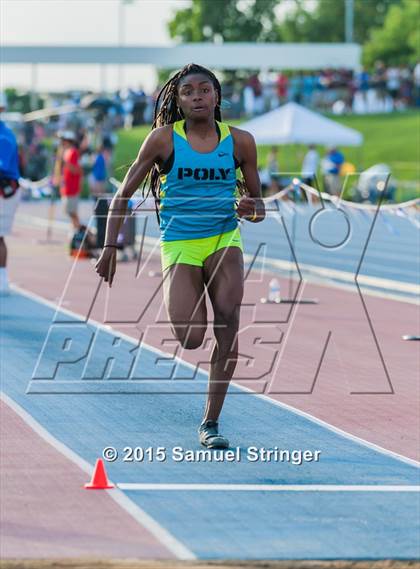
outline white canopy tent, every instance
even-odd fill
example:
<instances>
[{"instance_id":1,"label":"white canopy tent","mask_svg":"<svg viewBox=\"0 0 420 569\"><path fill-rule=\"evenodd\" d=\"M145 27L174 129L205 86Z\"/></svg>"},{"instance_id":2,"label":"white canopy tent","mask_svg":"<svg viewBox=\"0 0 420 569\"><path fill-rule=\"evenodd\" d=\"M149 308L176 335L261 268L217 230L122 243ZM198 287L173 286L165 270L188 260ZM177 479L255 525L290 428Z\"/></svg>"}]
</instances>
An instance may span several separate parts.
<instances>
[{"instance_id":1,"label":"white canopy tent","mask_svg":"<svg viewBox=\"0 0 420 569\"><path fill-rule=\"evenodd\" d=\"M279 108L252 119L239 126L254 136L257 144L275 145L286 144L319 144L327 146L360 146L363 142L363 135L357 131L339 124L294 102L290 102Z\"/></svg>"}]
</instances>

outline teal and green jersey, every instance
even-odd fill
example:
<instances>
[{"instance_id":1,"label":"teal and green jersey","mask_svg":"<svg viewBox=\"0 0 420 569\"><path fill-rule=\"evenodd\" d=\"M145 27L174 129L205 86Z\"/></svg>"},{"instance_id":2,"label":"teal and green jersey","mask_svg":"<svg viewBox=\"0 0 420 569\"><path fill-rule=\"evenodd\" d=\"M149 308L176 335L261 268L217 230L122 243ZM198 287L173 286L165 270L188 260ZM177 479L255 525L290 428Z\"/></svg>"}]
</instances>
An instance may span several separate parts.
<instances>
[{"instance_id":1,"label":"teal and green jersey","mask_svg":"<svg viewBox=\"0 0 420 569\"><path fill-rule=\"evenodd\" d=\"M236 169L233 140L229 127L225 123L217 122L220 138L218 146L211 152L203 153L193 150L189 143L184 128L185 120L180 120L173 124L173 140L174 156L169 171L160 175L160 228L162 241L171 241L209 237L231 231L237 227L238 223L236 212Z\"/></svg>"}]
</instances>

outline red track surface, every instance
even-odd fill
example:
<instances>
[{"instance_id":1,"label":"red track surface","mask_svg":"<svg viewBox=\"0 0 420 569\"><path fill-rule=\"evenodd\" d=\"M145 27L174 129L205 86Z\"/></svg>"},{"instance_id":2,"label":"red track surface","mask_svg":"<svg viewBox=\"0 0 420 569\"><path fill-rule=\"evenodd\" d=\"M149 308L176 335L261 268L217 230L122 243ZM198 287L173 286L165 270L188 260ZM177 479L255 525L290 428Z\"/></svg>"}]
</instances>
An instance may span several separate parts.
<instances>
[{"instance_id":1,"label":"red track surface","mask_svg":"<svg viewBox=\"0 0 420 569\"><path fill-rule=\"evenodd\" d=\"M37 435L31 428L6 405L1 403L0 410L1 432L1 483L0 487L1 525L0 558L100 557L107 558L139 557L144 559L169 558L174 556L157 539L141 526L104 492L84 490L83 486L89 477Z\"/></svg>"}]
</instances>

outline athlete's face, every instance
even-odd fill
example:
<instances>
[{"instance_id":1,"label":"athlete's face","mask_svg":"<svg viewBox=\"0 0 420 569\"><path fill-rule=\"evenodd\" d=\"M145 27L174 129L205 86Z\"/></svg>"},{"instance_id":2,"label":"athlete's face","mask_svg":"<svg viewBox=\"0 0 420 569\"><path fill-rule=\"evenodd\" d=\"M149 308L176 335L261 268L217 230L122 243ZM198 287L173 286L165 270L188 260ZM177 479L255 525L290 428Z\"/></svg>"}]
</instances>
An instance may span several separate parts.
<instances>
[{"instance_id":1,"label":"athlete's face","mask_svg":"<svg viewBox=\"0 0 420 569\"><path fill-rule=\"evenodd\" d=\"M181 109L185 117L196 119L203 118L214 115L214 109L217 103L217 93L211 80L205 74L191 74L184 77L180 82L178 89L177 99L178 105Z\"/></svg>"}]
</instances>

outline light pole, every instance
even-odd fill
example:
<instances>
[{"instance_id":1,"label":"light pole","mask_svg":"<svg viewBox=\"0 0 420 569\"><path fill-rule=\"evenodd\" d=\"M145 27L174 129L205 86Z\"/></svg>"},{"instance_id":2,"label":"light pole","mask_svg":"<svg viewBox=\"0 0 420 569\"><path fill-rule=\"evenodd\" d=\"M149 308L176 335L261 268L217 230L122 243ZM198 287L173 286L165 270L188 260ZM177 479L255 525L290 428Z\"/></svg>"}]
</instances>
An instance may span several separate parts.
<instances>
[{"instance_id":1,"label":"light pole","mask_svg":"<svg viewBox=\"0 0 420 569\"><path fill-rule=\"evenodd\" d=\"M354 16L354 0L345 0L345 43L353 43Z\"/></svg>"},{"instance_id":2,"label":"light pole","mask_svg":"<svg viewBox=\"0 0 420 569\"><path fill-rule=\"evenodd\" d=\"M118 7L118 45L121 49L125 43L125 12L124 8L125 4L130 4L135 0L119 0ZM118 87L119 89L123 88L124 76L124 70L123 63L120 62L118 65Z\"/></svg>"},{"instance_id":3,"label":"light pole","mask_svg":"<svg viewBox=\"0 0 420 569\"><path fill-rule=\"evenodd\" d=\"M119 0L118 11L118 45L121 49L124 43L124 0ZM118 64L118 89L121 89L123 85L123 65L120 60Z\"/></svg>"}]
</instances>

